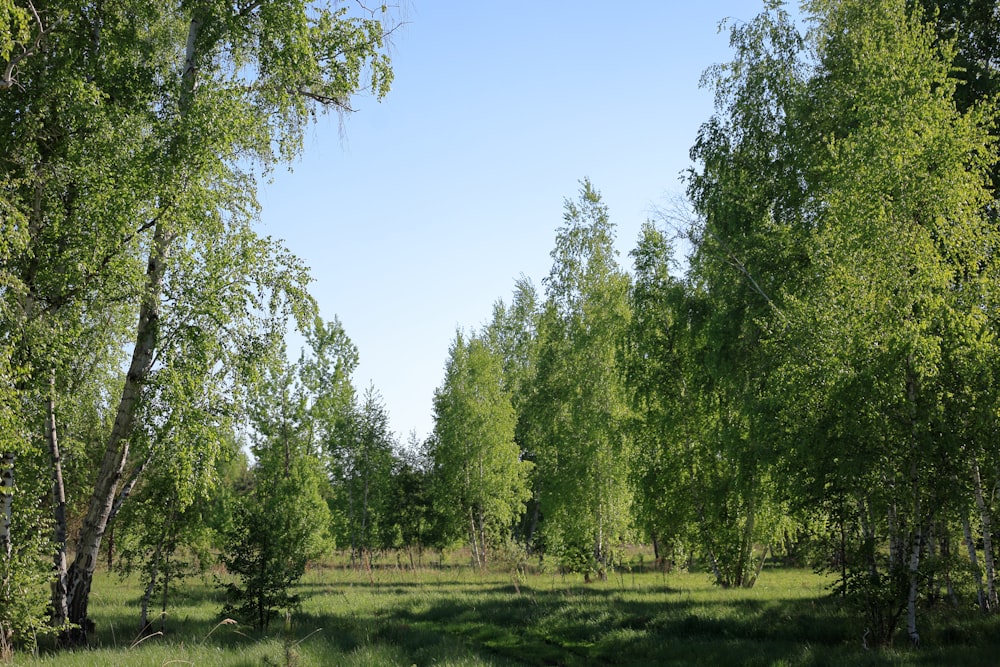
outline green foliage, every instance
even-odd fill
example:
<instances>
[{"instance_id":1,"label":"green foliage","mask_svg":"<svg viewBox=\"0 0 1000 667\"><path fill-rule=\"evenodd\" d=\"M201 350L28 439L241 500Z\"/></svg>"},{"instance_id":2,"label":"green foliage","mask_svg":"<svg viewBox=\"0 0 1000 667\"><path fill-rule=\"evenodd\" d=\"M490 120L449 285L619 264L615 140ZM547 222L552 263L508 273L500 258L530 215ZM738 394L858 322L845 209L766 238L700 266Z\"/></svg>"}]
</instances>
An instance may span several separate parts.
<instances>
[{"instance_id":1,"label":"green foliage","mask_svg":"<svg viewBox=\"0 0 1000 667\"><path fill-rule=\"evenodd\" d=\"M381 397L373 387L368 387L359 403L350 405L337 430L327 443L332 465L332 477L338 493L338 504L346 523L340 543L351 548L352 558L359 562L365 558L370 567L373 550L393 547L399 538L393 514L401 508L393 503L393 495L396 440L390 428L389 416Z\"/></svg>"},{"instance_id":2,"label":"green foliage","mask_svg":"<svg viewBox=\"0 0 1000 667\"><path fill-rule=\"evenodd\" d=\"M32 23L32 17L27 9L15 5L13 0L1 0L0 5L0 26L4 26L6 30L0 31L0 65L6 66L13 58L27 50L30 46Z\"/></svg>"},{"instance_id":3,"label":"green foliage","mask_svg":"<svg viewBox=\"0 0 1000 667\"><path fill-rule=\"evenodd\" d=\"M954 43L944 39L914 3L818 0L804 5L813 29L804 39L776 4L752 22L733 27L734 61L709 72L717 93L717 116L704 125L691 155L701 163L689 178L689 193L700 223L695 227L686 322L695 324L689 348L700 361L687 377L700 398L685 419L694 424L692 473L707 495L694 494L702 538L721 583L744 581L756 545L771 545L782 520L786 508L815 529L833 532L821 538L837 555L828 559L841 575L841 590L863 611L869 644L889 644L904 611L910 640L917 642L916 613L929 572L950 576L950 565L936 557L930 535L945 517L968 517L974 497L982 526L989 526L991 511L981 493L978 462L993 458L994 405L996 245L988 183L996 162L993 103L969 100L957 90ZM990 528L983 528L987 569L991 567ZM826 529L816 524L816 512L827 515ZM953 528L942 549L959 538Z\"/></svg>"},{"instance_id":4,"label":"green foliage","mask_svg":"<svg viewBox=\"0 0 1000 667\"><path fill-rule=\"evenodd\" d=\"M411 439L404 449L397 452L394 460L389 493L388 506L391 510L387 514L395 539L381 545L385 548L406 549L412 567L418 563L414 558L414 549L418 560L424 547L439 544L444 540L435 539L435 529L441 522L437 520L438 512L432 501L431 461L424 445L418 441L415 433L411 433Z\"/></svg>"},{"instance_id":5,"label":"green foliage","mask_svg":"<svg viewBox=\"0 0 1000 667\"><path fill-rule=\"evenodd\" d=\"M176 479L155 478L136 495L169 497L171 484L179 507L191 504L211 491L211 473L220 449L219 432L230 432L262 357L267 355L291 316L305 323L314 317L304 267L277 244L251 231L257 214L256 179L282 160L291 160L301 152L303 131L319 111L349 109L351 97L367 89L378 98L387 92L393 75L385 49L388 15L306 2L254 2L239 6L210 0L178 3L24 3L0 2L0 64L14 66L0 101L0 122L11 129L0 141L5 166L0 176L0 336L25 375L16 400L26 407L19 430L38 432L49 376L57 375L57 411L68 415L66 456L71 508L78 513L90 499L71 571L72 614L80 621L86 616L88 583L120 484L149 469L142 461L153 460ZM46 474L19 476L39 497L47 493ZM152 552L166 525L152 523L145 539Z\"/></svg>"},{"instance_id":6,"label":"green foliage","mask_svg":"<svg viewBox=\"0 0 1000 667\"><path fill-rule=\"evenodd\" d=\"M49 622L49 586L52 580L51 540L41 527L48 527L49 523L39 516L38 508L30 508L27 512L23 506L25 498L17 498L18 519L12 529L13 547L9 557L0 551L0 662L10 659L16 647L30 652L34 650L39 639L56 631Z\"/></svg>"},{"instance_id":7,"label":"green foliage","mask_svg":"<svg viewBox=\"0 0 1000 667\"><path fill-rule=\"evenodd\" d=\"M239 578L239 582L224 585L227 601L223 613L236 615L247 620L257 629L265 629L278 611L290 611L298 603L298 596L289 591L304 573L307 561L326 552L331 518L323 493L327 484L321 460L311 440L306 402L298 374L300 367L291 365L285 360L283 347L281 353L269 362L262 382L252 400L253 453L256 458L252 471L252 487L235 504L233 521L221 559L228 572Z\"/></svg>"},{"instance_id":8,"label":"green foliage","mask_svg":"<svg viewBox=\"0 0 1000 667\"><path fill-rule=\"evenodd\" d=\"M788 290L800 284L806 267L802 244L802 218L808 215L810 202L801 190L802 174L798 160L798 126L793 104L802 90L804 69L801 57L803 42L786 11L770 2L766 11L751 21L732 25L730 43L735 52L732 62L709 69L703 81L715 88L717 114L702 126L690 156L700 164L688 174L688 192L697 220L689 232L694 243L682 314L678 324L685 341L685 401L682 424L698 546L712 565L716 581L722 586L752 586L787 512L772 468L782 434L774 429L776 405L764 399L774 364L764 341L784 324L783 301Z\"/></svg>"},{"instance_id":9,"label":"green foliage","mask_svg":"<svg viewBox=\"0 0 1000 667\"><path fill-rule=\"evenodd\" d=\"M450 350L443 383L434 396L435 432L430 454L433 462L435 479L434 501L456 532L465 530L477 565L486 565L488 552L502 544L522 512L530 493L527 482L532 463L521 460L519 448L514 440L516 420L509 392L504 386L501 357L480 338L473 337L467 342L459 332Z\"/></svg>"},{"instance_id":10,"label":"green foliage","mask_svg":"<svg viewBox=\"0 0 1000 667\"><path fill-rule=\"evenodd\" d=\"M227 601L223 614L237 614L259 629L266 629L271 619L279 612L293 609L300 598L290 590L304 574L307 561L323 552L325 527L329 522L328 511L320 493L323 477L319 463L314 457L300 455L293 458L285 469L281 460L259 459L254 471L254 488L236 504L233 529L227 537L222 561L229 572L240 578L240 584L230 583L225 586Z\"/></svg>"},{"instance_id":11,"label":"green foliage","mask_svg":"<svg viewBox=\"0 0 1000 667\"><path fill-rule=\"evenodd\" d=\"M687 416L691 417L695 411L692 393L688 388L690 367L686 292L684 282L670 274L674 266L673 251L665 234L648 221L643 225L636 248L631 252L634 262L634 283L628 296L632 315L623 346L623 362L629 401L634 416L629 429L635 443L631 470L636 493L637 520L656 540L669 542L686 535L688 524L695 520L692 499L692 480Z\"/></svg>"},{"instance_id":12,"label":"green foliage","mask_svg":"<svg viewBox=\"0 0 1000 667\"><path fill-rule=\"evenodd\" d=\"M535 422L529 446L537 455L537 479L546 547L573 571L606 573L613 547L627 536L632 524L632 491L629 481L632 444L625 428L629 417L619 352L630 317L627 295L630 281L617 265L613 244L614 228L599 193L588 181L583 181L578 201L565 201L564 225L559 228L552 253L553 265L545 284L547 298L539 322L537 367L530 409Z\"/></svg>"}]
</instances>

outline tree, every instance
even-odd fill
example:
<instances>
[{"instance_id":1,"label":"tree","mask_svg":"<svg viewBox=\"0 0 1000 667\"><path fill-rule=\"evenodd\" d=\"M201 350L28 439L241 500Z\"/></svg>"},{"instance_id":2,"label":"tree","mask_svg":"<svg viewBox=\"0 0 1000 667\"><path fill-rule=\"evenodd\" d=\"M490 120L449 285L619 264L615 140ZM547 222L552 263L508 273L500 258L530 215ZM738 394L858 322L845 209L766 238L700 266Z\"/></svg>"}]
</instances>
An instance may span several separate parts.
<instances>
[{"instance_id":1,"label":"tree","mask_svg":"<svg viewBox=\"0 0 1000 667\"><path fill-rule=\"evenodd\" d=\"M614 545L624 538L631 525L632 495L629 482L630 442L623 428L629 416L618 353L630 316L627 299L628 277L619 269L615 258L613 225L597 190L586 179L581 185L579 201L565 201L564 225L558 229L551 272L545 281L546 300L539 324L538 361L533 411L540 421L531 446L537 451L538 480L546 548L557 554L566 567L589 575L595 570L604 577Z\"/></svg>"},{"instance_id":2,"label":"tree","mask_svg":"<svg viewBox=\"0 0 1000 667\"><path fill-rule=\"evenodd\" d=\"M224 586L227 602L222 613L231 613L247 619L258 629L266 629L272 617L280 610L290 610L298 604L299 597L289 591L304 574L307 561L322 553L328 537L331 519L322 491L326 483L322 463L311 442L306 398L298 376L300 368L289 364L282 353L270 362L264 384L254 398L252 451L255 457L252 489L238 501L231 533L227 537L222 560L229 573L240 579Z\"/></svg>"},{"instance_id":3,"label":"tree","mask_svg":"<svg viewBox=\"0 0 1000 667\"><path fill-rule=\"evenodd\" d=\"M630 253L634 261L634 281L628 296L632 316L626 335L624 354L625 379L633 418L629 431L635 443L632 470L636 492L637 522L649 532L658 560L666 557L661 551L664 542L676 544L685 540L689 525L696 521L693 499L697 497L691 473L689 428L695 423L696 406L691 391L693 383L684 353L690 349L686 285L670 273L675 267L672 248L666 235L650 221L642 226L636 248Z\"/></svg>"},{"instance_id":4,"label":"tree","mask_svg":"<svg viewBox=\"0 0 1000 667\"><path fill-rule=\"evenodd\" d=\"M532 464L520 459L520 451L514 439L515 417L508 392L504 387L500 357L488 348L483 340L472 336L468 342L459 331L450 350L444 380L434 397L435 439L431 454L439 486L435 502L448 511L455 525L465 525L475 565L482 568L487 564L490 551L505 542L516 519L520 517L530 493L526 479Z\"/></svg>"},{"instance_id":5,"label":"tree","mask_svg":"<svg viewBox=\"0 0 1000 667\"><path fill-rule=\"evenodd\" d=\"M715 88L717 114L700 129L691 157L699 165L688 173L688 193L697 221L690 231L694 247L688 276L690 304L694 313L689 382L692 394L698 397L689 423L699 540L721 586L753 586L786 512L772 466L778 454L772 446L782 439L773 427L775 405L763 400L774 362L765 343L772 331L783 326L783 300L809 270L803 247L803 218L808 216L810 203L802 191L797 119L793 106L803 85L802 39L779 2L767 2L767 10L752 21L732 26L730 42L736 53L732 62L711 68L702 80Z\"/></svg>"},{"instance_id":6,"label":"tree","mask_svg":"<svg viewBox=\"0 0 1000 667\"><path fill-rule=\"evenodd\" d=\"M346 502L346 515L352 562L370 568L373 551L387 542L385 533L391 526L391 510L390 499L396 440L390 428L389 416L381 396L371 385L365 392L360 403L353 405L337 435L329 444L335 471L335 481Z\"/></svg>"},{"instance_id":7,"label":"tree","mask_svg":"<svg viewBox=\"0 0 1000 667\"><path fill-rule=\"evenodd\" d=\"M534 464L536 454L531 445L531 431L536 427L531 409L531 399L537 366L539 305L537 292L532 282L522 275L516 282L509 308L499 299L494 305L493 316L482 331L481 336L490 349L502 359L502 384L508 392L516 416L515 439L521 452L521 458ZM524 520L515 532L528 551L532 550L540 515L537 481L533 473L531 479L532 497L528 503Z\"/></svg>"},{"instance_id":8,"label":"tree","mask_svg":"<svg viewBox=\"0 0 1000 667\"><path fill-rule=\"evenodd\" d=\"M816 46L821 57L812 98L820 132L836 123L838 131L829 138L813 188L826 204L814 238L820 284L799 312L834 335L833 358L820 357L813 363L836 364L840 371L825 382L841 399L839 419L863 449L856 458L866 462L877 486L858 490L859 505L885 521L880 527L889 546L887 563L866 547L864 573L854 579L864 593L884 567L894 590L876 641L891 642L892 618L906 609L908 636L919 642L916 622L921 563L934 515L955 496L950 480L972 476L962 462L974 469L979 445L993 429L978 417L972 401L984 395L982 362L992 355L992 287L996 279L993 232L984 211L990 195L984 184L996 158L987 129L993 122L993 110L976 104L963 113L956 106L952 46L937 39L919 10L900 2L868 4L845 2L838 5L814 4L824 36ZM849 304L851 316L830 320L830 311Z\"/></svg>"},{"instance_id":9,"label":"tree","mask_svg":"<svg viewBox=\"0 0 1000 667\"><path fill-rule=\"evenodd\" d=\"M406 549L411 569L420 563L424 547L434 544L435 513L437 508L432 507L431 486L432 462L429 458L426 443L421 443L415 431L411 433L406 446L397 452L394 459L390 492L389 505L393 510L389 517L394 530L398 535L398 543L390 546Z\"/></svg>"},{"instance_id":10,"label":"tree","mask_svg":"<svg viewBox=\"0 0 1000 667\"><path fill-rule=\"evenodd\" d=\"M992 391L995 247L988 211L988 176L997 159L989 135L995 113L988 104L957 105L952 45L938 36L913 2L821 1L806 3L815 29L806 43L775 4L753 22L734 29L735 62L715 70L719 115L704 127L693 152L703 165L690 179L690 195L702 220L691 274L711 309L704 337L708 397L713 397L720 434L736 433L717 460L737 461L743 478L758 481L782 473L798 507L821 508L837 534L842 589L864 612L866 641L887 645L905 612L909 639L918 642L917 611L933 529L940 530L943 517L967 517L975 504L984 526L990 525L990 508L977 502L976 468L994 429Z\"/></svg>"},{"instance_id":11,"label":"tree","mask_svg":"<svg viewBox=\"0 0 1000 667\"><path fill-rule=\"evenodd\" d=\"M254 174L299 153L303 130L317 110L349 110L350 96L366 88L379 97L387 91L392 75L383 48L386 29L377 14L350 16L345 9L300 2L262 1L223 5L213 2L151 4L135 2L39 8L24 34L23 11L12 11L21 28L0 46L5 57L16 52L4 84L18 83L0 101L0 117L13 131L4 135L2 150L8 158L1 183L5 208L18 230L6 247L1 272L13 286L4 292L3 329L14 340L17 358L33 375L48 376L52 363L37 348L38 339L71 345L57 326L79 312L98 322L113 304L127 303L134 322L132 356L121 382L102 457L67 577L67 616L81 629L67 640L85 640L90 582L115 499L132 470L142 469L129 447L138 412L164 340L161 323L187 296L169 291L170 275L188 249L209 248L232 229L246 226L255 217ZM254 307L243 303L248 318Z\"/></svg>"}]
</instances>

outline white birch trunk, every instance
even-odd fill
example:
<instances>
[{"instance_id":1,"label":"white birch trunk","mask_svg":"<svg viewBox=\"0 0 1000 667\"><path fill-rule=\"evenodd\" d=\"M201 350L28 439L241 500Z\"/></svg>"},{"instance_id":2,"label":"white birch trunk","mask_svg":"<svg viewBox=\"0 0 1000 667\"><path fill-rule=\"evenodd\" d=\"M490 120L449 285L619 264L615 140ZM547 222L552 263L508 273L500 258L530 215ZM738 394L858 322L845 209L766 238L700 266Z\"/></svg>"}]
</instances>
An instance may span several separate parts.
<instances>
[{"instance_id":1,"label":"white birch trunk","mask_svg":"<svg viewBox=\"0 0 1000 667\"><path fill-rule=\"evenodd\" d=\"M706 549L709 557L710 563L713 573L716 578L717 583L725 587L731 583L724 580L722 576L714 550L708 537L708 532L705 525L704 510L700 504L697 509L699 520L701 524L701 530Z\"/></svg>"},{"instance_id":2,"label":"white birch trunk","mask_svg":"<svg viewBox=\"0 0 1000 667\"><path fill-rule=\"evenodd\" d=\"M480 504L478 508L478 527L479 533L480 553L482 566L485 567L488 563L488 556L487 541L485 531L485 518L482 504Z\"/></svg>"},{"instance_id":3,"label":"white birch trunk","mask_svg":"<svg viewBox=\"0 0 1000 667\"><path fill-rule=\"evenodd\" d=\"M164 217L160 217L155 225L146 274L146 286L140 311L132 357L123 387L113 427L108 439L92 495L78 536L75 557L67 576L69 621L78 627L75 631L63 635L63 641L73 644L86 643L88 631L94 626L88 618L89 594L103 536L116 498L118 485L128 457L129 441L142 388L151 370L159 338L160 302L170 249L175 236ZM196 18L189 25L182 76L180 98L180 114L185 117L190 107L195 89L196 56L195 46L202 24Z\"/></svg>"},{"instance_id":4,"label":"white birch trunk","mask_svg":"<svg viewBox=\"0 0 1000 667\"><path fill-rule=\"evenodd\" d=\"M150 628L151 625L148 614L151 597L155 589L156 583L158 577L163 543L162 537L153 556L153 562L150 574L150 579L144 591L141 601L139 632L140 637L145 636Z\"/></svg>"},{"instance_id":5,"label":"white birch trunk","mask_svg":"<svg viewBox=\"0 0 1000 667\"><path fill-rule=\"evenodd\" d=\"M363 465L362 469L363 479L363 489L361 527L361 547L363 551L371 552L371 543L368 526L370 477L371 473L369 462L369 453L367 443L363 443Z\"/></svg>"},{"instance_id":6,"label":"white birch trunk","mask_svg":"<svg viewBox=\"0 0 1000 667\"><path fill-rule=\"evenodd\" d=\"M986 583L986 602L988 610L995 611L998 607L997 590L995 580L995 564L993 554L991 513L985 501L978 461L974 458L972 464L972 470L976 505L980 515L984 546L984 560Z\"/></svg>"},{"instance_id":7,"label":"white birch trunk","mask_svg":"<svg viewBox=\"0 0 1000 667\"><path fill-rule=\"evenodd\" d=\"M59 450L54 398L55 394L55 381L54 373L50 377L50 390L47 408L46 431L52 465L54 515L56 552L54 556L55 576L52 599L52 620L55 627L62 628L68 620L67 582L67 554L66 503L61 464L61 454Z\"/></svg>"},{"instance_id":8,"label":"white birch trunk","mask_svg":"<svg viewBox=\"0 0 1000 667\"><path fill-rule=\"evenodd\" d=\"M907 627L909 639L914 646L919 645L920 640L916 624L916 607L919 579L918 572L922 547L922 530L918 524L913 539L909 562L909 587L907 603Z\"/></svg>"},{"instance_id":9,"label":"white birch trunk","mask_svg":"<svg viewBox=\"0 0 1000 667\"><path fill-rule=\"evenodd\" d=\"M68 573L68 601L70 622L80 627L65 638L71 643L85 642L90 623L87 619L90 587L97 563L100 547L117 494L118 487L129 453L129 437L133 428L136 408L145 382L150 372L159 337L160 297L173 234L167 231L162 221L156 224L147 272L146 294L141 308L132 360L123 387L113 427L108 439L91 498L77 539L76 554Z\"/></svg>"},{"instance_id":10,"label":"white birch trunk","mask_svg":"<svg viewBox=\"0 0 1000 667\"><path fill-rule=\"evenodd\" d=\"M756 507L755 498L752 487L749 496L746 521L744 528L737 573L737 579L736 585L746 588L752 587L756 578L756 574L750 579L750 571L753 565L752 559L753 555L753 536L755 529ZM752 477L751 487L755 484Z\"/></svg>"},{"instance_id":11,"label":"white birch trunk","mask_svg":"<svg viewBox=\"0 0 1000 667\"><path fill-rule=\"evenodd\" d=\"M469 524L470 546L472 550L472 556L473 562L477 569L480 567L481 563L480 559L476 528L473 508L470 506L468 511L469 517Z\"/></svg>"},{"instance_id":12,"label":"white birch trunk","mask_svg":"<svg viewBox=\"0 0 1000 667\"><path fill-rule=\"evenodd\" d=\"M981 569L978 562L977 552L974 539L972 534L970 521L967 515L963 515L963 520L964 540L967 547L968 554L977 592L977 603L984 614L988 611Z\"/></svg>"},{"instance_id":13,"label":"white birch trunk","mask_svg":"<svg viewBox=\"0 0 1000 667\"><path fill-rule=\"evenodd\" d=\"M14 484L15 456L14 452L4 452L0 458L0 556L9 561L12 554L11 524L12 520L12 507Z\"/></svg>"},{"instance_id":14,"label":"white birch trunk","mask_svg":"<svg viewBox=\"0 0 1000 667\"><path fill-rule=\"evenodd\" d=\"M889 557L890 570L900 565L902 561L901 548L897 523L897 514L895 502L890 502L887 514Z\"/></svg>"},{"instance_id":15,"label":"white birch trunk","mask_svg":"<svg viewBox=\"0 0 1000 667\"><path fill-rule=\"evenodd\" d=\"M10 573L9 562L11 558L13 544L11 535L12 505L14 485L15 457L14 452L3 452L0 456L0 563L3 574L0 578L0 585L7 589ZM12 628L8 625L0 624L0 661L10 651L13 634Z\"/></svg>"}]
</instances>

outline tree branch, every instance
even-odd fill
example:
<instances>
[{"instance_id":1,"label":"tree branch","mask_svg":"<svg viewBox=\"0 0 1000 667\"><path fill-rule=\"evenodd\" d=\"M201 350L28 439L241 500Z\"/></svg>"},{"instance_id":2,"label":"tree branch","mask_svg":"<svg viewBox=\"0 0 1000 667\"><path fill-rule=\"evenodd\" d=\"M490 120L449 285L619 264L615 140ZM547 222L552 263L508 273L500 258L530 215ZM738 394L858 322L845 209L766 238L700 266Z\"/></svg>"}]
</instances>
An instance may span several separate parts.
<instances>
[{"instance_id":1,"label":"tree branch","mask_svg":"<svg viewBox=\"0 0 1000 667\"><path fill-rule=\"evenodd\" d=\"M240 7L237 12L237 16L244 17L248 15L258 8L263 4L263 0L254 0Z\"/></svg>"},{"instance_id":2,"label":"tree branch","mask_svg":"<svg viewBox=\"0 0 1000 667\"><path fill-rule=\"evenodd\" d=\"M4 70L2 77L0 77L0 90L7 90L16 85L20 86L14 78L14 73L19 63L36 53L40 47L43 39L53 28L55 24L53 23L46 29L42 20L38 12L34 6L32 0L28 0L27 5L38 25L38 32L31 46L24 49L22 53L11 58Z\"/></svg>"},{"instance_id":3,"label":"tree branch","mask_svg":"<svg viewBox=\"0 0 1000 667\"><path fill-rule=\"evenodd\" d=\"M99 263L96 269L88 271L84 274L80 284L55 298L48 300L48 304L45 309L45 313L53 313L84 291L103 271L112 260L117 256L140 234L154 227L157 223L170 208L169 204L162 208L156 216L141 225L133 232L123 235L118 246L108 251Z\"/></svg>"},{"instance_id":4,"label":"tree branch","mask_svg":"<svg viewBox=\"0 0 1000 667\"><path fill-rule=\"evenodd\" d=\"M151 451L143 462L129 475L128 480L125 484L115 500L108 518L107 525L111 525L116 516L136 485L144 471L151 462L153 457L153 452Z\"/></svg>"},{"instance_id":5,"label":"tree branch","mask_svg":"<svg viewBox=\"0 0 1000 667\"><path fill-rule=\"evenodd\" d=\"M345 112L352 113L355 111L347 102L345 98L339 98L314 92L306 88L302 87L289 91L296 93L319 103L325 106L333 106Z\"/></svg>"}]
</instances>

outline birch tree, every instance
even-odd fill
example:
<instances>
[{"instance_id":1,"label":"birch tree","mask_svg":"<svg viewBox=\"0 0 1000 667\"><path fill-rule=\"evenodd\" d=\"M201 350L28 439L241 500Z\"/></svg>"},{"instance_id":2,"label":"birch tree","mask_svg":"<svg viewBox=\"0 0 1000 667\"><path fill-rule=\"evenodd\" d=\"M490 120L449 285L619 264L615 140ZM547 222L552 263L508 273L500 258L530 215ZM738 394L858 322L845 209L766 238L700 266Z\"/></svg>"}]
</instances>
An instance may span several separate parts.
<instances>
[{"instance_id":1,"label":"birch tree","mask_svg":"<svg viewBox=\"0 0 1000 667\"><path fill-rule=\"evenodd\" d=\"M516 281L509 307L500 299L494 305L493 316L481 332L481 337L491 350L500 356L502 363L502 383L509 394L516 417L515 439L521 452L521 458L534 464L537 454L532 434L536 427L531 399L537 370L539 301L536 288L528 278L522 276ZM518 537L528 550L532 549L540 517L539 488L533 467L530 482L532 497L527 505L527 511L517 531Z\"/></svg>"},{"instance_id":2,"label":"birch tree","mask_svg":"<svg viewBox=\"0 0 1000 667\"><path fill-rule=\"evenodd\" d=\"M730 43L735 53L732 61L710 68L702 80L716 91L716 115L702 126L690 155L698 165L688 173L688 194L698 221L690 231L694 245L688 278L689 293L699 315L692 341L691 389L698 397L691 443L697 468L699 539L721 585L753 586L785 511L772 468L777 455L772 445L782 440L773 429L775 405L762 400L774 362L764 342L774 330L783 327L784 296L800 283L808 267L803 250L803 230L810 203L802 191L796 116L789 111L803 85L802 39L779 2L768 2L768 10L751 21L731 26Z\"/></svg>"},{"instance_id":3,"label":"birch tree","mask_svg":"<svg viewBox=\"0 0 1000 667\"><path fill-rule=\"evenodd\" d=\"M396 439L390 427L389 414L381 397L375 388L370 386L356 403L351 406L335 436L329 443L333 460L335 489L341 495L340 504L345 511L352 564L371 568L374 550L383 544L382 532L390 527L392 477Z\"/></svg>"},{"instance_id":4,"label":"birch tree","mask_svg":"<svg viewBox=\"0 0 1000 667\"><path fill-rule=\"evenodd\" d=\"M0 99L0 114L15 131L4 136L4 153L12 158L2 180L5 206L26 222L18 227L24 237L3 268L18 281L6 294L5 329L16 333L23 322L34 322L58 336L47 317L77 302L94 318L110 302L128 300L135 318L131 359L127 364L101 462L68 573L68 617L81 629L66 640L85 640L90 582L115 500L130 471L142 468L129 447L138 409L159 358L162 320L182 296L165 292L174 263L192 244L209 243L232 223L246 224L255 217L254 178L257 173L298 154L304 129L318 110L350 111L350 96L365 89L380 97L388 88L392 75L383 48L386 28L378 14L349 15L344 8L302 2L282 3L266 1L222 5L212 2L87 4L38 8L35 25L46 46L16 61L16 82ZM32 372L45 373L46 364L32 358Z\"/></svg>"},{"instance_id":5,"label":"birch tree","mask_svg":"<svg viewBox=\"0 0 1000 667\"><path fill-rule=\"evenodd\" d=\"M746 442L773 442L755 468L771 475L779 469L793 485L796 504L823 506L839 529L842 588L861 609L866 643L889 644L903 615L909 640L919 642L917 619L931 529L942 514L968 517L973 511L990 526L990 508L977 499L976 464L991 448L979 446L993 429L993 401L995 233L989 221L989 176L997 158L989 133L995 111L987 104L957 105L952 44L939 38L916 5L899 1L869 2L831 0L806 3L815 30L805 43L775 4L757 20L733 30L737 59L716 71L720 115L704 127L694 152L704 163L690 184L696 210L704 216L693 269L719 319L707 332L708 349L742 361L736 369L717 368L719 406L730 405L746 426Z\"/></svg>"},{"instance_id":6,"label":"birch tree","mask_svg":"<svg viewBox=\"0 0 1000 667\"><path fill-rule=\"evenodd\" d=\"M538 362L533 411L541 423L536 433L538 477L546 548L558 556L567 568L584 573L588 580L593 572L605 577L615 545L627 536L632 517L632 494L629 480L630 442L624 429L628 413L618 351L630 318L627 300L628 276L617 266L613 225L598 191L585 179L577 201L566 200L563 225L558 229L551 271L545 281L546 299L539 325Z\"/></svg>"},{"instance_id":7,"label":"birch tree","mask_svg":"<svg viewBox=\"0 0 1000 667\"><path fill-rule=\"evenodd\" d=\"M698 497L697 482L692 473L691 444L698 406L687 353L691 346L687 291L684 281L670 272L677 268L669 238L650 221L642 226L636 248L630 253L634 262L634 281L629 293L629 304L632 314L625 340L624 361L626 384L632 415L629 431L634 440L632 472L636 490L637 520L650 535L657 559L665 559L664 546L684 546L690 524L696 524L694 499Z\"/></svg>"},{"instance_id":8,"label":"birch tree","mask_svg":"<svg viewBox=\"0 0 1000 667\"><path fill-rule=\"evenodd\" d=\"M507 539L530 494L527 481L531 463L522 460L514 436L516 419L508 392L502 383L501 358L480 339L473 337L468 340L458 332L450 350L443 383L434 396L435 427L432 454L435 474L438 478L438 496L434 500L447 510L456 525L464 525L475 565L480 568L486 565L493 550Z\"/></svg>"},{"instance_id":9,"label":"birch tree","mask_svg":"<svg viewBox=\"0 0 1000 667\"><path fill-rule=\"evenodd\" d=\"M979 382L983 351L994 347L990 318L995 271L993 232L984 213L989 194L985 186L996 157L988 133L993 110L976 104L963 114L956 107L951 66L954 53L950 44L939 42L919 10L890 1L879 3L814 3L823 35L817 46L821 58L815 92L817 125L835 119L839 131L829 136L816 189L826 205L816 231L818 266L824 279L811 303L823 313L850 305L852 316L842 319L836 333L851 353L838 355L842 370L837 379L858 378L856 402L845 404L842 419L855 421L873 470L878 472L880 494L862 496L885 521L890 579L900 582L897 603L906 610L907 634L914 643L920 641L916 621L922 557L935 511L953 497L949 479L974 476L976 447L960 446L963 436L977 442L986 432L958 432L958 427L977 423L969 393ZM891 641L891 623L878 640ZM873 407L879 423L865 418Z\"/></svg>"}]
</instances>

